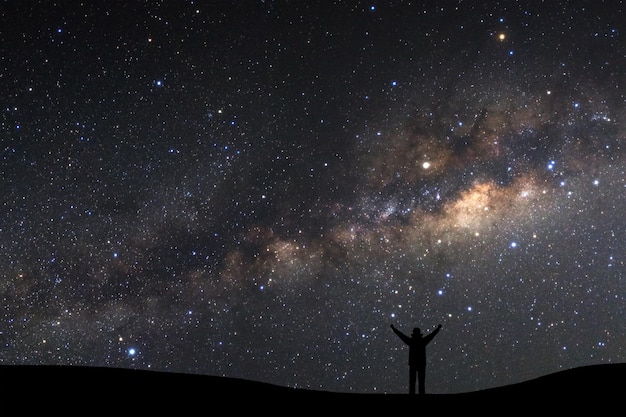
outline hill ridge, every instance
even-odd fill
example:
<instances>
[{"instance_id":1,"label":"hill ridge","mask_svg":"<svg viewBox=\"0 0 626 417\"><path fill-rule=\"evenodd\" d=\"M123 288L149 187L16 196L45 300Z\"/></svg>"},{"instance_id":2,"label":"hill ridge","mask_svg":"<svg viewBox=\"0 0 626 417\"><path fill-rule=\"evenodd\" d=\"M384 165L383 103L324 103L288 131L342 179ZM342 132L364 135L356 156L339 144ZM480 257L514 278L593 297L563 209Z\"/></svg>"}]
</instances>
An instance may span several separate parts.
<instances>
[{"instance_id":1,"label":"hill ridge","mask_svg":"<svg viewBox=\"0 0 626 417\"><path fill-rule=\"evenodd\" d=\"M421 415L445 415L468 414L473 411L485 415L565 415L585 413L596 415L616 415L620 408L621 382L626 376L626 363L588 365L559 371L533 379L505 386L460 393L415 395L386 393L347 393L288 387L265 382L228 377L137 369L86 366L40 365L0 365L0 371L7 382L2 392L3 410L10 415L31 415L36 414L57 415L164 415L307 415L401 415L414 414L417 406ZM22 400L25 392L37 401Z\"/></svg>"}]
</instances>

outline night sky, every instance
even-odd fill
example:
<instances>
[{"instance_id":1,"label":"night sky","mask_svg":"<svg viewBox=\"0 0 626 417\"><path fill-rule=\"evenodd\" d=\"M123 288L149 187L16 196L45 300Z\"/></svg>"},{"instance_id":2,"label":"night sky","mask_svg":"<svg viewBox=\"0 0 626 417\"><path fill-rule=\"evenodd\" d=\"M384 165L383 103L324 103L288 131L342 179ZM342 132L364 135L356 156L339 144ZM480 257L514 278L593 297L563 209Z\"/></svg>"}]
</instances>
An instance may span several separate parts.
<instances>
[{"instance_id":1,"label":"night sky","mask_svg":"<svg viewBox=\"0 0 626 417\"><path fill-rule=\"evenodd\" d=\"M427 333L441 322L442 330L428 346L427 393L458 393L515 383L581 365L626 362L626 144L626 5L621 1L85 1L6 1L0 3L0 196L1 363L105 366L236 377L294 387L342 392L408 393L408 349L390 329L390 323L408 335L415 326Z\"/></svg>"}]
</instances>

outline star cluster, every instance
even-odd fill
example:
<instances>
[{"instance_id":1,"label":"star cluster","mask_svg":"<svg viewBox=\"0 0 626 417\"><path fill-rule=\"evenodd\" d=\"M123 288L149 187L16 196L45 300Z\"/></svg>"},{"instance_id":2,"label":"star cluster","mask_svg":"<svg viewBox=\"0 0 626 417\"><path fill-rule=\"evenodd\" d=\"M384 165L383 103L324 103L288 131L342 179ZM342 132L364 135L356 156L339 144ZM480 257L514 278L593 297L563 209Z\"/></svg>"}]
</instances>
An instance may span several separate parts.
<instances>
[{"instance_id":1,"label":"star cluster","mask_svg":"<svg viewBox=\"0 0 626 417\"><path fill-rule=\"evenodd\" d=\"M405 393L408 386L407 350L388 327L393 322L400 330L444 328L428 347L427 392L465 392L514 383L576 366L624 361L626 275L625 73L624 6L622 1L524 2L267 2L140 1L104 3L6 1L0 7L2 43L0 58L0 170L2 174L0 281L3 303L0 325L0 363L106 366L228 376L289 386L343 392Z\"/></svg>"}]
</instances>

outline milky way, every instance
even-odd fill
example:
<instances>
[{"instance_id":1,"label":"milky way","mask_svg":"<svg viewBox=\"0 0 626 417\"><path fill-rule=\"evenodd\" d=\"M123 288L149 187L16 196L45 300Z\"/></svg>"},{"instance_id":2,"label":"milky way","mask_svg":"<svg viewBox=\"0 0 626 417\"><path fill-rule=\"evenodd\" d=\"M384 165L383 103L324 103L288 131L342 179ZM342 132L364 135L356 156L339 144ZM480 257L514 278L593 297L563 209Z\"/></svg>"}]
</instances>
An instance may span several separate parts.
<instances>
[{"instance_id":1,"label":"milky way","mask_svg":"<svg viewBox=\"0 0 626 417\"><path fill-rule=\"evenodd\" d=\"M99 3L8 1L0 7L2 43L0 56L2 211L0 227L1 363L107 366L226 376L329 391L405 393L408 389L408 350L389 328L391 323L407 334L417 326L428 332L441 322L442 330L428 347L427 393L458 393L514 383L572 367L625 361L626 227L626 175L624 167L626 46L622 1L524 2L215 2L127 2Z\"/></svg>"}]
</instances>

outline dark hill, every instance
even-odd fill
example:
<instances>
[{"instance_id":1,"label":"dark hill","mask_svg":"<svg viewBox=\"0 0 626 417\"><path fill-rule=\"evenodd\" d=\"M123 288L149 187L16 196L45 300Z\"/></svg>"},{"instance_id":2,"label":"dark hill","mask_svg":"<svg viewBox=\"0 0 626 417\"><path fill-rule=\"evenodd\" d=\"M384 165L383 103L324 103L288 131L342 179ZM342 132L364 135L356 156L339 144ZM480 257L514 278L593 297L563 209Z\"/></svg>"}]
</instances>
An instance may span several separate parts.
<instances>
[{"instance_id":1,"label":"dark hill","mask_svg":"<svg viewBox=\"0 0 626 417\"><path fill-rule=\"evenodd\" d=\"M566 370L525 382L497 388L458 394L431 394L411 396L404 394L357 394L295 389L259 382L222 377L110 368L46 366L1 366L2 377L1 404L2 416L21 415L140 416L144 415L253 416L317 416L464 415L525 416L624 415L622 399L626 377L626 363L589 366Z\"/></svg>"}]
</instances>

